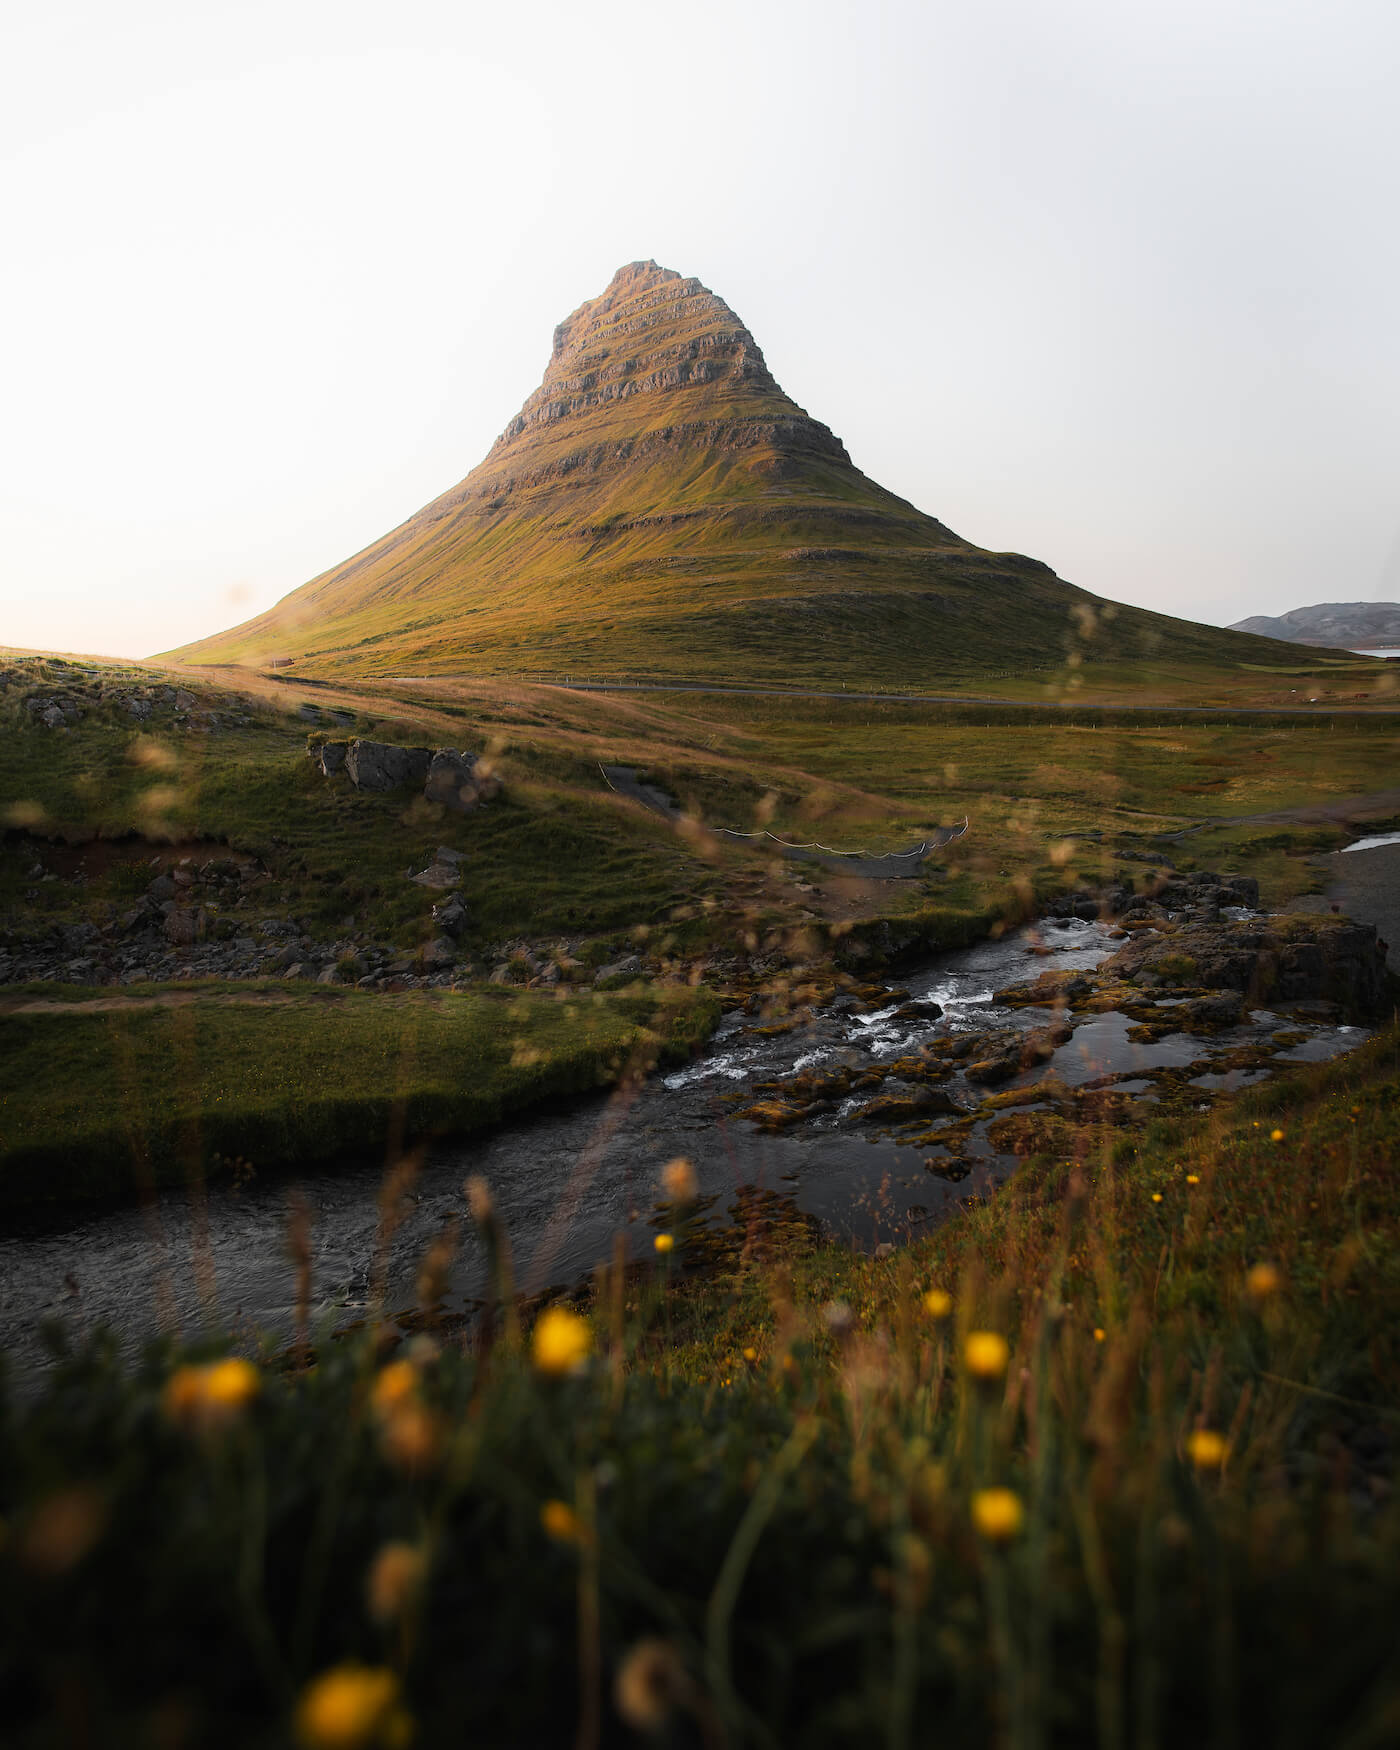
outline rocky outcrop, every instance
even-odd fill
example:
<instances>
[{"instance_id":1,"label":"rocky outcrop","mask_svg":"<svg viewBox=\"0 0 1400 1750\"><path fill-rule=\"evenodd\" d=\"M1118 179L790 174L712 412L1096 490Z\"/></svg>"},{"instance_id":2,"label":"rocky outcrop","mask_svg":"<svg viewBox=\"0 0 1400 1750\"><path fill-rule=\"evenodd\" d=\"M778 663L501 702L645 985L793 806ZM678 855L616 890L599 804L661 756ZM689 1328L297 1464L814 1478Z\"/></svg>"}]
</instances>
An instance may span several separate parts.
<instances>
[{"instance_id":1,"label":"rocky outcrop","mask_svg":"<svg viewBox=\"0 0 1400 1750\"><path fill-rule=\"evenodd\" d=\"M330 777L343 771L354 788L379 793L422 784L425 799L457 814L464 814L500 793L500 781L476 754L447 748L407 747L359 738L346 742L322 739L318 733L308 740L308 756L321 776Z\"/></svg>"},{"instance_id":2,"label":"rocky outcrop","mask_svg":"<svg viewBox=\"0 0 1400 1750\"><path fill-rule=\"evenodd\" d=\"M1346 919L1293 914L1266 920L1193 925L1170 933L1140 933L1099 967L1099 977L1126 981L1146 990L1239 991L1253 1008L1320 1000L1337 1004L1344 1015L1360 1019L1378 1015L1389 1005L1388 977L1374 926L1353 923Z\"/></svg>"},{"instance_id":3,"label":"rocky outcrop","mask_svg":"<svg viewBox=\"0 0 1400 1750\"><path fill-rule=\"evenodd\" d=\"M405 747L357 738L349 743L345 751L344 768L352 785L359 789L380 792L422 783L426 780L433 755L430 749L418 747Z\"/></svg>"}]
</instances>

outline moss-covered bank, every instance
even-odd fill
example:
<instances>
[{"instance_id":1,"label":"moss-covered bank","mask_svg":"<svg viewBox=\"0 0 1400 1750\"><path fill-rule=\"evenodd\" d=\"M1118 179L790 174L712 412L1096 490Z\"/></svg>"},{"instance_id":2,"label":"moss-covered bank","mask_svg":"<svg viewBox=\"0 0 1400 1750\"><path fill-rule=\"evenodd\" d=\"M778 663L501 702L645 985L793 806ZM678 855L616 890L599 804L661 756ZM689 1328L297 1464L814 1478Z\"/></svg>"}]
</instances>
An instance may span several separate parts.
<instances>
[{"instance_id":1,"label":"moss-covered bank","mask_svg":"<svg viewBox=\"0 0 1400 1750\"><path fill-rule=\"evenodd\" d=\"M584 1092L686 1055L710 1034L718 1015L718 1002L705 990L665 987L631 993L552 995L485 986L462 992L383 994L246 984L166 987L138 998L91 991L30 989L0 1017L0 1207L125 1200L190 1177L270 1170L396 1151L415 1142L478 1129L551 1098Z\"/></svg>"}]
</instances>

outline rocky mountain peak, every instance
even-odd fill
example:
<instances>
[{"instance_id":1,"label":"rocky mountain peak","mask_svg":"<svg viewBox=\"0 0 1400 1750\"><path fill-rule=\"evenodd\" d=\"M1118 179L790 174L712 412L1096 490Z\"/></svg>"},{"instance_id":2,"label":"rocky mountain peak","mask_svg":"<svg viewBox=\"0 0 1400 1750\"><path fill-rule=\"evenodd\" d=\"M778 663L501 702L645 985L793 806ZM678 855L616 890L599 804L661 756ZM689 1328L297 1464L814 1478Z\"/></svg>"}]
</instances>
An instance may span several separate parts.
<instances>
[{"instance_id":1,"label":"rocky mountain peak","mask_svg":"<svg viewBox=\"0 0 1400 1750\"><path fill-rule=\"evenodd\" d=\"M497 440L487 463L512 460L537 437L566 438L574 431L580 440L596 435L600 417L637 397L657 398L629 407L629 423L642 430L664 425L760 418L800 421L820 444L845 458L839 442L787 398L771 376L756 340L732 309L699 281L646 259L623 265L600 295L581 305L554 330L552 353L542 383Z\"/></svg>"}]
</instances>

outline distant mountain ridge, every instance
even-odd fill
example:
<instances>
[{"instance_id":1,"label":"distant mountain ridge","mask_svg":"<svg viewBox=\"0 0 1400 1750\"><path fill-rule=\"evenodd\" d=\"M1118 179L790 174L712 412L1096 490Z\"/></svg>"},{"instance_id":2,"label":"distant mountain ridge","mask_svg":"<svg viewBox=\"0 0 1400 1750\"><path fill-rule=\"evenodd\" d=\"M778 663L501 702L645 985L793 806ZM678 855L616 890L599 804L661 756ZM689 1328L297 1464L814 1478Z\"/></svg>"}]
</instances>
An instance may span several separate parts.
<instances>
[{"instance_id":1,"label":"distant mountain ridge","mask_svg":"<svg viewBox=\"0 0 1400 1750\"><path fill-rule=\"evenodd\" d=\"M1257 660L1260 647L1236 634L1105 601L1061 580L1039 560L981 549L859 472L839 438L779 389L753 336L727 304L696 280L642 260L621 268L606 289L558 325L544 379L472 473L384 537L243 625L171 654L181 662L293 662L301 672L567 674L926 686L933 680L1099 659L1221 664Z\"/></svg>"},{"instance_id":2,"label":"distant mountain ridge","mask_svg":"<svg viewBox=\"0 0 1400 1750\"><path fill-rule=\"evenodd\" d=\"M1346 649L1361 646L1400 646L1400 603L1355 602L1351 603L1325 603L1296 609L1278 617L1252 616L1233 624L1232 630L1293 642Z\"/></svg>"}]
</instances>

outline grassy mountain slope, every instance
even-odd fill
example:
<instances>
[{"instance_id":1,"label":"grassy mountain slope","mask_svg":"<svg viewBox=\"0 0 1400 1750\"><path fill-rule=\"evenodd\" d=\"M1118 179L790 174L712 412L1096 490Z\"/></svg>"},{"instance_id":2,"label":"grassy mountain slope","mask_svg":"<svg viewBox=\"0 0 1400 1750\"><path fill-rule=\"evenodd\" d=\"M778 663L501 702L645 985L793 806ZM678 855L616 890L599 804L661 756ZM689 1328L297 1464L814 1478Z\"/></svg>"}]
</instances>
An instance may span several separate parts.
<instances>
[{"instance_id":1,"label":"grassy mountain slope","mask_svg":"<svg viewBox=\"0 0 1400 1750\"><path fill-rule=\"evenodd\" d=\"M263 616L172 654L179 662L259 664L292 657L305 672L606 674L918 686L1083 660L1182 663L1219 669L1270 658L1269 646L1242 636L1099 600L1028 557L983 551L858 472L838 439L783 394L735 313L697 282L645 261L621 269L601 297L586 303L558 328L544 381L472 474L370 548L294 592Z\"/></svg>"}]
</instances>

